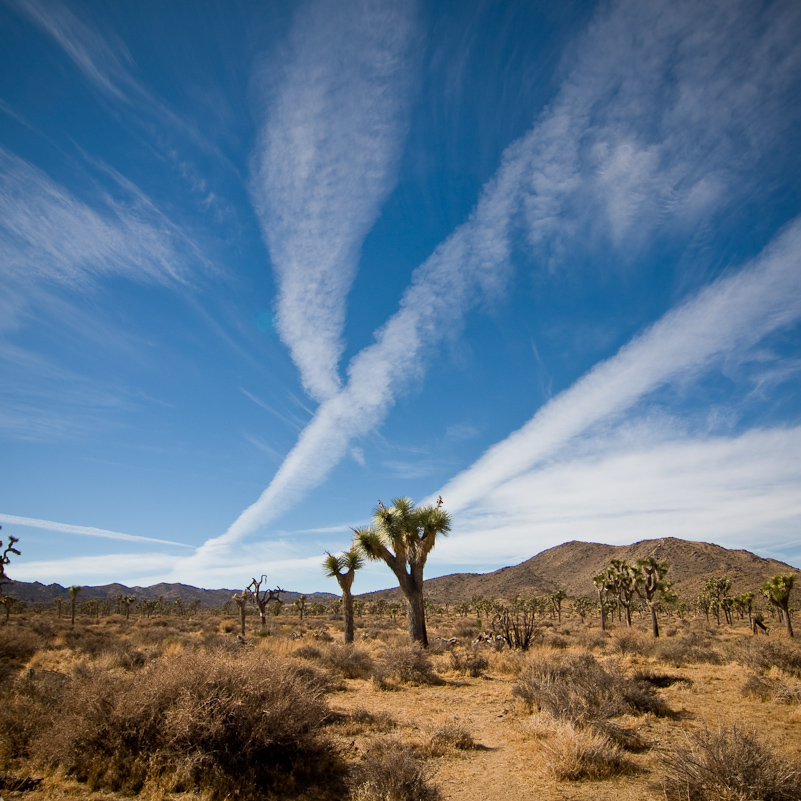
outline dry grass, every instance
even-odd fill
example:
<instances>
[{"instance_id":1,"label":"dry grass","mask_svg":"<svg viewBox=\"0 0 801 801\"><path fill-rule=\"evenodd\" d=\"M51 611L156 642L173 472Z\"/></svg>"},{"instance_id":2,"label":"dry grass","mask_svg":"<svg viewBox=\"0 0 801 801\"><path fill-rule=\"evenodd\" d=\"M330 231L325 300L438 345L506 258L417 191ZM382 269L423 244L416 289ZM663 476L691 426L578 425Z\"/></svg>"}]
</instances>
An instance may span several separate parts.
<instances>
[{"instance_id":1,"label":"dry grass","mask_svg":"<svg viewBox=\"0 0 801 801\"><path fill-rule=\"evenodd\" d=\"M551 723L552 734L543 744L543 748L546 753L546 764L552 775L559 781L579 781L585 779L601 780L633 771L634 766L624 755L620 747L607 736L600 732L590 729L577 727L573 723L563 720L556 720Z\"/></svg>"},{"instance_id":2,"label":"dry grass","mask_svg":"<svg viewBox=\"0 0 801 801\"><path fill-rule=\"evenodd\" d=\"M363 758L352 774L351 783L353 801L437 801L441 796L438 788L431 782L432 770L416 756L413 750L396 740L386 740L372 748Z\"/></svg>"},{"instance_id":3,"label":"dry grass","mask_svg":"<svg viewBox=\"0 0 801 801\"><path fill-rule=\"evenodd\" d=\"M797 801L801 796L801 771L786 764L773 753L755 734L734 726L728 729L722 728L714 733L705 731L687 736L684 742L674 747L665 754L664 795L670 801L733 801Z\"/></svg>"},{"instance_id":4,"label":"dry grass","mask_svg":"<svg viewBox=\"0 0 801 801\"><path fill-rule=\"evenodd\" d=\"M544 625L539 645L527 653L447 643L438 654L409 646L403 620L369 619L371 637L343 647L340 622L326 619L270 621L270 635L257 638L254 628L243 641L219 619L137 621L114 618L74 628L50 615L21 615L0 632L0 774L22 780L44 778L43 784L26 783L28 801L67 797L91 801L130 801L134 797L180 801L257 798L311 801L350 797L367 801L436 798L433 771L444 796L461 801L570 797L576 801L637 801L662 798L665 754L715 752L714 746L695 743L708 725L738 725L757 732L759 745L783 756L787 775L801 758L801 716L796 644L780 632L754 639L745 628L707 627L702 620L663 627L676 633L654 642L643 620L605 633L567 618L563 626ZM468 620L443 615L430 629L432 640L450 637L460 626L474 632Z\"/></svg>"}]
</instances>

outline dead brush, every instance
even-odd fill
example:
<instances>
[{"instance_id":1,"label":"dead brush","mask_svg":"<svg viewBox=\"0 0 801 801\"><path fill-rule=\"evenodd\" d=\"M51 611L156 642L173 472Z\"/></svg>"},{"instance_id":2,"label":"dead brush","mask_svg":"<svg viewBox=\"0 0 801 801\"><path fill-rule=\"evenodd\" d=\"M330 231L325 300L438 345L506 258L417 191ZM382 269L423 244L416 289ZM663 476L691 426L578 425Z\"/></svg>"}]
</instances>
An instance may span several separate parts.
<instances>
[{"instance_id":1,"label":"dead brush","mask_svg":"<svg viewBox=\"0 0 801 801\"><path fill-rule=\"evenodd\" d=\"M707 731L686 735L684 742L665 752L663 762L665 769L663 788L666 801L750 801L755 798L764 801L797 801L801 796L801 770L783 762L753 734L734 726L720 729L714 733Z\"/></svg>"},{"instance_id":2,"label":"dead brush","mask_svg":"<svg viewBox=\"0 0 801 801\"><path fill-rule=\"evenodd\" d=\"M424 755L430 757L438 757L450 755L456 752L473 750L476 746L474 739L466 727L457 723L446 723L435 728L431 731L426 742L421 749Z\"/></svg>"},{"instance_id":3,"label":"dead brush","mask_svg":"<svg viewBox=\"0 0 801 801\"><path fill-rule=\"evenodd\" d=\"M696 631L691 631L686 634L668 639L661 639L652 646L652 655L660 661L677 668L692 664L723 664L726 660L720 651L716 648L712 638L707 633Z\"/></svg>"},{"instance_id":4,"label":"dead brush","mask_svg":"<svg viewBox=\"0 0 801 801\"><path fill-rule=\"evenodd\" d=\"M513 695L524 703L528 708L542 711L554 718L567 720L578 726L587 725L595 721L602 721L628 713L637 714L652 713L663 717L671 714L669 708L659 699L653 686L642 679L627 677L621 667L614 663L603 665L587 652L535 656L519 677L513 688Z\"/></svg>"},{"instance_id":5,"label":"dead brush","mask_svg":"<svg viewBox=\"0 0 801 801\"><path fill-rule=\"evenodd\" d=\"M338 780L345 770L332 745L319 732L329 714L322 688L298 673L296 664L245 651L237 658L199 652L171 654L133 673L88 672L75 678L37 737L31 743L32 756L95 788L134 794L143 790L160 793L198 791L211 798L262 798L265 794L305 786L330 787L334 798L343 789Z\"/></svg>"},{"instance_id":6,"label":"dead brush","mask_svg":"<svg viewBox=\"0 0 801 801\"><path fill-rule=\"evenodd\" d=\"M417 644L408 644L389 648L382 655L380 669L373 675L381 684L385 684L388 678L400 684L421 685L442 684L443 680L436 673L432 662L426 651Z\"/></svg>"},{"instance_id":7,"label":"dead brush","mask_svg":"<svg viewBox=\"0 0 801 801\"><path fill-rule=\"evenodd\" d=\"M439 801L441 796L438 788L431 781L434 772L418 758L412 749L396 740L388 740L373 744L359 764L352 769L350 780L352 801Z\"/></svg>"},{"instance_id":8,"label":"dead brush","mask_svg":"<svg viewBox=\"0 0 801 801\"><path fill-rule=\"evenodd\" d=\"M795 678L801 678L801 645L785 640L777 640L750 638L737 646L735 657L742 664L759 673L764 673L774 667Z\"/></svg>"},{"instance_id":9,"label":"dead brush","mask_svg":"<svg viewBox=\"0 0 801 801\"><path fill-rule=\"evenodd\" d=\"M451 670L462 675L475 678L479 677L486 672L489 666L489 660L486 654L474 647L465 649L454 649L450 651L449 658Z\"/></svg>"},{"instance_id":10,"label":"dead brush","mask_svg":"<svg viewBox=\"0 0 801 801\"><path fill-rule=\"evenodd\" d=\"M634 771L634 767L630 760L626 758L621 749L604 734L590 729L578 727L566 720L554 720L550 736L541 743L548 769L555 779L564 781L599 780Z\"/></svg>"},{"instance_id":11,"label":"dead brush","mask_svg":"<svg viewBox=\"0 0 801 801\"><path fill-rule=\"evenodd\" d=\"M351 644L342 645L333 643L320 648L320 664L346 679L368 679L372 674L375 666L372 658L366 650Z\"/></svg>"}]
</instances>

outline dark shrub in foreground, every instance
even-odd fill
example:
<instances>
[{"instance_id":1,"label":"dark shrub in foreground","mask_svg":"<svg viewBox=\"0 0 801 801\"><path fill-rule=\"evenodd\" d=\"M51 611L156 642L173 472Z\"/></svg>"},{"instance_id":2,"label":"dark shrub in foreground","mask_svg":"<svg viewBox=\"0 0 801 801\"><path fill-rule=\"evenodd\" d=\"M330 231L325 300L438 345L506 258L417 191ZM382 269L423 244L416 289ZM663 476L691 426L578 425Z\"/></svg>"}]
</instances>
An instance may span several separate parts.
<instances>
[{"instance_id":1,"label":"dark shrub in foreground","mask_svg":"<svg viewBox=\"0 0 801 801\"><path fill-rule=\"evenodd\" d=\"M48 727L32 744L33 756L64 768L69 774L93 787L135 794L145 787L161 792L198 790L213 798L262 798L274 794L290 799L297 788L310 785L327 786L334 798L343 769L330 744L317 733L329 712L319 685L304 678L290 663L248 652L236 658L217 653L196 653L170 655L130 675L94 671L73 679Z\"/></svg>"},{"instance_id":2,"label":"dark shrub in foreground","mask_svg":"<svg viewBox=\"0 0 801 801\"><path fill-rule=\"evenodd\" d=\"M688 735L686 742L668 752L664 762L666 770L663 782L665 798L671 801L750 801L755 798L764 801L797 801L801 796L801 771L784 763L753 735L736 727L721 729L716 733L704 732Z\"/></svg>"}]
</instances>

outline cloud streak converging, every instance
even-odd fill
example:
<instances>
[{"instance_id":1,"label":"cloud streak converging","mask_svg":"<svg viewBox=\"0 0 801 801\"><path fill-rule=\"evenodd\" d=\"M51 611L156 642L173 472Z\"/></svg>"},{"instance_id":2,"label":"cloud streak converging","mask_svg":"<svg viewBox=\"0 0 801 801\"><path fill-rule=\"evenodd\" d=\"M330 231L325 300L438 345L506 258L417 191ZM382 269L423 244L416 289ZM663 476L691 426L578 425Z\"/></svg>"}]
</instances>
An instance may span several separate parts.
<instances>
[{"instance_id":1,"label":"cloud streak converging","mask_svg":"<svg viewBox=\"0 0 801 801\"><path fill-rule=\"evenodd\" d=\"M121 541L165 544L183 547L192 547L182 543L168 540L129 534L92 527L80 526L45 520L4 514L0 514L0 522L10 525L15 525L84 536L96 537Z\"/></svg>"},{"instance_id":2,"label":"cloud streak converging","mask_svg":"<svg viewBox=\"0 0 801 801\"><path fill-rule=\"evenodd\" d=\"M692 299L670 312L607 361L601 362L575 384L546 403L526 425L486 452L472 467L455 477L440 490L454 511L465 509L510 479L546 460L572 439L599 422L625 411L641 398L679 376L687 376L709 368L715 360L730 353L742 354L773 331L796 322L801 316L801 218L776 239L755 262L733 276L716 281Z\"/></svg>"},{"instance_id":3,"label":"cloud streak converging","mask_svg":"<svg viewBox=\"0 0 801 801\"><path fill-rule=\"evenodd\" d=\"M265 95L264 124L253 160L252 193L278 282L276 327L299 370L304 389L317 400L331 398L342 386L337 366L344 347L341 337L346 315L346 298L356 273L361 246L394 184L408 126L408 112L414 68L414 3L392 3L381 0L358 0L336 4L314 0L297 14L287 49L288 60L275 77L273 64L264 68L258 78Z\"/></svg>"},{"instance_id":4,"label":"cloud streak converging","mask_svg":"<svg viewBox=\"0 0 801 801\"><path fill-rule=\"evenodd\" d=\"M460 327L468 310L505 291L512 271L513 243L521 229L537 269L563 267L570 256L583 258L599 239L631 256L651 245L660 232L687 237L726 207L772 142L773 128L782 124L777 111L792 90L798 52L785 24L796 12L792 3L778 3L774 17L750 28L760 12L747 3L683 3L657 6L626 1L602 8L576 49L578 56L554 99L528 134L506 148L495 176L486 184L472 214L415 272L397 311L376 334L376 341L355 356L347 369L347 384L330 397L337 381L316 384L325 399L263 494L221 536L205 543L189 561L197 568L225 558L226 547L278 517L324 479L356 440L380 424L409 381L422 375L431 350ZM801 246L801 227L796 222L748 268L711 286L667 316L542 409L527 426L441 490L450 510L464 510L472 500L534 465L597 422L618 415L661 384L711 368L719 355L749 348L767 334L798 319L799 273L795 254ZM746 68L723 80L722 64L751 52L764 54L766 67ZM735 148L745 154L735 164L729 157ZM594 227L600 213L606 224L601 231Z\"/></svg>"}]
</instances>

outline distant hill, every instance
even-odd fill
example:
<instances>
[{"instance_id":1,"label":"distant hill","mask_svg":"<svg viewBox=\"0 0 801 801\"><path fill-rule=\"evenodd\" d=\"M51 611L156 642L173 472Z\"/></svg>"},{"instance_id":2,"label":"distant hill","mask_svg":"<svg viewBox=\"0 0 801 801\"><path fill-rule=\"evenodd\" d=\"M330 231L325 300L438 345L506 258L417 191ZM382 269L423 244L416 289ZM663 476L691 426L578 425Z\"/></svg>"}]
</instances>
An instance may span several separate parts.
<instances>
[{"instance_id":1,"label":"distant hill","mask_svg":"<svg viewBox=\"0 0 801 801\"><path fill-rule=\"evenodd\" d=\"M757 591L764 581L780 573L795 574L801 588L801 570L779 561L760 557L746 550L729 550L715 544L686 541L675 537L641 541L628 546L619 546L572 541L544 551L521 564L485 574L455 574L427 580L425 584L425 594L437 603L469 601L475 595L506 599L519 595L523 597L548 594L560 587L571 597L596 595L592 577L606 568L612 559L622 559L632 563L638 559L653 556L670 564L669 577L680 597L689 598L698 595L707 579L714 576L727 576L733 581L733 594L749 591ZM382 597L389 601L402 598L399 588L393 588L360 596L366 600Z\"/></svg>"},{"instance_id":2,"label":"distant hill","mask_svg":"<svg viewBox=\"0 0 801 801\"><path fill-rule=\"evenodd\" d=\"M638 559L652 556L670 563L669 577L680 597L691 598L698 595L707 578L727 575L733 582L732 594L758 590L764 581L780 573L796 574L801 589L801 570L779 561L760 557L746 550L729 550L717 545L671 538L641 541L628 546L618 546L572 541L544 551L523 563L485 574L469 573L453 574L425 581L425 594L437 603L456 603L468 601L477 594L489 598L508 599L518 595L523 597L548 594L560 587L571 597L596 594L591 578L606 568L612 559L622 559L632 563ZM207 590L176 583L160 584L145 588L114 584L82 588L78 601L109 598L133 594L139 600L156 600L161 596L168 602L180 597L187 603L199 598L203 607L221 607L236 591L229 589ZM67 589L58 584L16 582L5 591L26 602L51 605L56 597L68 598ZM389 601L403 599L398 587L358 595L367 601L381 597ZM307 593L308 603L329 603L340 596L325 592ZM287 591L282 598L291 604L301 593Z\"/></svg>"},{"instance_id":3,"label":"distant hill","mask_svg":"<svg viewBox=\"0 0 801 801\"><path fill-rule=\"evenodd\" d=\"M201 606L209 608L221 607L226 601L230 601L234 593L241 590L221 589L209 590L178 583L163 583L147 587L129 587L118 583L99 586L82 586L78 599L79 603L93 599L102 600L108 598L114 599L119 595L134 595L138 601L153 600L163 597L168 603L180 597L187 604L199 598ZM58 584L45 585L39 582L25 582L17 581L5 588L6 593L28 603L52 605L55 598L59 597L68 600L68 589ZM308 603L329 603L339 596L329 593L317 592L306 595ZM282 600L291 604L302 593L288 591L282 594Z\"/></svg>"}]
</instances>

